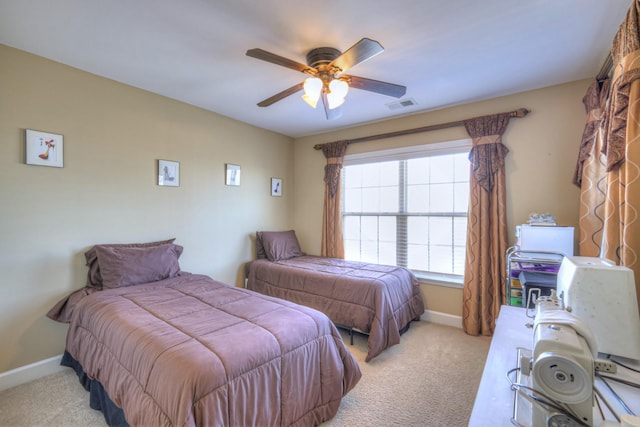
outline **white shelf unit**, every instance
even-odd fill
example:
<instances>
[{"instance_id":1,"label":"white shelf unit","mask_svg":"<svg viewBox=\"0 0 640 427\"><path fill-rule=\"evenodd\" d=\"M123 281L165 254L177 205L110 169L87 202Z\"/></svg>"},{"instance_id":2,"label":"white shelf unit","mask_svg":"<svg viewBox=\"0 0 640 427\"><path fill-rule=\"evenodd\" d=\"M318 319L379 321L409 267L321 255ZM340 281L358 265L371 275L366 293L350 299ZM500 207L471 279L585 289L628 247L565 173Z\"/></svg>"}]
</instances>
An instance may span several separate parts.
<instances>
[{"instance_id":1,"label":"white shelf unit","mask_svg":"<svg viewBox=\"0 0 640 427\"><path fill-rule=\"evenodd\" d=\"M561 252L521 250L519 246L511 246L506 253L506 267L505 288L506 304L523 307L524 291L519 279L515 274L522 271L541 272L552 274L556 274L564 256Z\"/></svg>"}]
</instances>

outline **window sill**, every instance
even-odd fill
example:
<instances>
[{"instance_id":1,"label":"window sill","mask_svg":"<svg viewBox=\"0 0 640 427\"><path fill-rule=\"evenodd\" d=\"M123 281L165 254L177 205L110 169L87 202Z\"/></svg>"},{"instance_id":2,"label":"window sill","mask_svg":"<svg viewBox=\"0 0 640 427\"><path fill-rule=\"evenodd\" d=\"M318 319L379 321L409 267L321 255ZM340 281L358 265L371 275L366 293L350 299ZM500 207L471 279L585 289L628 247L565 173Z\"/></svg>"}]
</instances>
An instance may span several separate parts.
<instances>
[{"instance_id":1,"label":"window sill","mask_svg":"<svg viewBox=\"0 0 640 427\"><path fill-rule=\"evenodd\" d=\"M456 276L441 274L434 273L414 272L420 284L424 284L440 286L462 289L463 287L463 281L464 281L462 276Z\"/></svg>"}]
</instances>

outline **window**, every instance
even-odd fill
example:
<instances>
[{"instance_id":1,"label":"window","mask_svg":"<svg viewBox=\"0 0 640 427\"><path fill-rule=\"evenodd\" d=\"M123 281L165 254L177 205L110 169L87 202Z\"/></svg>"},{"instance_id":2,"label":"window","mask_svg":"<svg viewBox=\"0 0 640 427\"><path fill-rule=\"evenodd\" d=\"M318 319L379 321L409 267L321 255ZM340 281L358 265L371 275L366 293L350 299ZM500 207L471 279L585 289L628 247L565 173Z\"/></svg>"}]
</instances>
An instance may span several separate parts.
<instances>
[{"instance_id":1,"label":"window","mask_svg":"<svg viewBox=\"0 0 640 427\"><path fill-rule=\"evenodd\" d=\"M367 262L408 267L418 275L435 276L444 279L460 279L464 272L465 247L469 190L469 168L468 153L471 147L471 140L464 140L372 153L345 156L343 175L343 222L346 259Z\"/></svg>"}]
</instances>

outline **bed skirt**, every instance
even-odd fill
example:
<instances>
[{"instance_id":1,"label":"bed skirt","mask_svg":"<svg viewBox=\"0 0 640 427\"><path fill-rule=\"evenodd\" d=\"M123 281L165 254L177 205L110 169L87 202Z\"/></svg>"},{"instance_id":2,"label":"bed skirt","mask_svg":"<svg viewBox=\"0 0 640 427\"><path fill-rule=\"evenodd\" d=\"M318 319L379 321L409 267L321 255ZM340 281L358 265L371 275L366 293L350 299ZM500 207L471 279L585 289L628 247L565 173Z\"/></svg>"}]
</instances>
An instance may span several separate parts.
<instances>
[{"instance_id":1,"label":"bed skirt","mask_svg":"<svg viewBox=\"0 0 640 427\"><path fill-rule=\"evenodd\" d=\"M61 365L72 368L76 373L82 386L90 393L90 407L103 413L106 423L112 427L129 427L124 415L124 411L113 402L108 395L99 381L90 379L86 374L79 362L74 359L66 350L61 361Z\"/></svg>"}]
</instances>

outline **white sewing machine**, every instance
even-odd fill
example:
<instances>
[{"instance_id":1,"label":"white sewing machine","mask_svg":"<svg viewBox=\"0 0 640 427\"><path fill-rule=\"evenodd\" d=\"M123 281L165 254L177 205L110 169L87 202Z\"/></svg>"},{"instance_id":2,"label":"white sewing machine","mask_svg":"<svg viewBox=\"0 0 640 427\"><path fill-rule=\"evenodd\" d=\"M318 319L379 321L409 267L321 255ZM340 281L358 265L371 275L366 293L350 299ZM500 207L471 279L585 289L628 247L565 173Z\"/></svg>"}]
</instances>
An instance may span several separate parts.
<instances>
[{"instance_id":1,"label":"white sewing machine","mask_svg":"<svg viewBox=\"0 0 640 427\"><path fill-rule=\"evenodd\" d=\"M579 319L563 309L557 297L553 291L551 296L537 299L532 351L519 348L519 370L516 381L514 420L519 426L593 426L593 408L594 356L587 340L592 338L580 335L576 330L585 330ZM585 333L589 335L588 328Z\"/></svg>"},{"instance_id":2,"label":"white sewing machine","mask_svg":"<svg viewBox=\"0 0 640 427\"><path fill-rule=\"evenodd\" d=\"M613 369L598 359L598 352L603 349L606 354L640 358L640 318L635 296L635 284L632 271L598 258L570 257L563 260L558 276L558 295L554 291L551 296L538 298L535 305L532 350L518 348L518 368L516 378L512 387L515 391L513 423L522 427L623 426L640 426L640 417L627 414L616 416L616 421L594 419L594 376L596 360L600 369Z\"/></svg>"}]
</instances>

